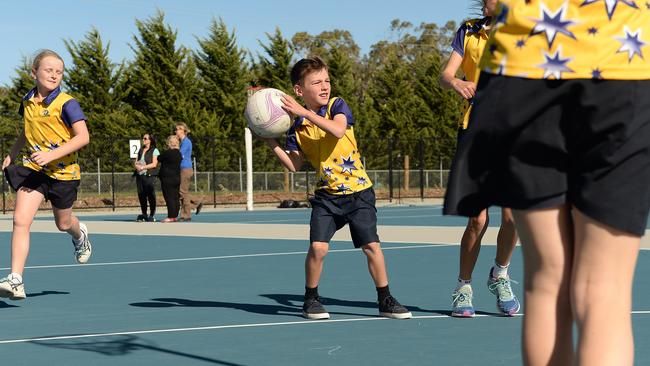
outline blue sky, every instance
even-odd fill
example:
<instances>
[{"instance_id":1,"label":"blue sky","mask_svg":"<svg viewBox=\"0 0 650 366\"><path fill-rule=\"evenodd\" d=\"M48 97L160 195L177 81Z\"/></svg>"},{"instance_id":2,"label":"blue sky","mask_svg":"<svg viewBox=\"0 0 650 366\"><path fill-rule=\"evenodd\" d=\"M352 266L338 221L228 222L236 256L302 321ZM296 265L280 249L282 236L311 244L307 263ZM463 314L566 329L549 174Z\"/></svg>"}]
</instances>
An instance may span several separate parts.
<instances>
[{"instance_id":1,"label":"blue sky","mask_svg":"<svg viewBox=\"0 0 650 366\"><path fill-rule=\"evenodd\" d=\"M431 22L442 24L449 20L460 21L468 15L471 0L348 0L308 1L286 0L282 1L254 0L61 0L53 2L32 2L12 1L2 2L3 18L0 24L0 34L4 35L0 47L0 85L7 85L15 75L15 68L20 65L22 56L31 57L38 49L49 48L58 52L69 62L63 39L78 41L93 27L97 28L105 42L110 42L110 57L113 62L132 59L132 52L128 45L133 43L133 37L136 33L135 19L145 20L156 13L157 8L165 13L167 23L178 31L178 43L196 50L196 37L204 38L207 34L211 19L221 17L229 29L234 29L239 45L255 53L260 50L258 40L267 43L265 33L273 33L277 25L287 39L300 30L314 34L338 28L350 31L365 54L376 41L389 38L390 20L397 18L417 24Z\"/></svg>"}]
</instances>

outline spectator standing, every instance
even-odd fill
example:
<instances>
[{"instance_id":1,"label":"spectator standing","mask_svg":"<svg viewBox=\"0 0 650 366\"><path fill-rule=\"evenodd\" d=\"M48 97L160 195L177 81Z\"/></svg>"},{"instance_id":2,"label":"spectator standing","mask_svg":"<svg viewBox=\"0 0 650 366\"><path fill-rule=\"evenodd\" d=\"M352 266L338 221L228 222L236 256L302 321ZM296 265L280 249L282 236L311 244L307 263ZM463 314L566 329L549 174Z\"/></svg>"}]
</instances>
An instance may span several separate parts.
<instances>
[{"instance_id":1,"label":"spectator standing","mask_svg":"<svg viewBox=\"0 0 650 366\"><path fill-rule=\"evenodd\" d=\"M176 135L172 135L167 138L167 150L161 153L158 159L160 166L160 170L158 176L161 182L161 187L167 210L167 217L160 222L164 223L177 222L180 206L180 199L179 195L180 183L180 165L182 160L182 156L179 149L179 140Z\"/></svg>"},{"instance_id":2,"label":"spectator standing","mask_svg":"<svg viewBox=\"0 0 650 366\"><path fill-rule=\"evenodd\" d=\"M138 215L136 221L141 222L145 221L154 223L155 219L156 202L154 181L158 171L158 157L160 153L156 146L156 141L154 136L149 133L145 133L142 138L142 147L138 152L138 156L134 164L135 170L134 174L136 178L136 183L139 201L141 209L141 215ZM147 216L147 206L149 206L150 214Z\"/></svg>"}]
</instances>

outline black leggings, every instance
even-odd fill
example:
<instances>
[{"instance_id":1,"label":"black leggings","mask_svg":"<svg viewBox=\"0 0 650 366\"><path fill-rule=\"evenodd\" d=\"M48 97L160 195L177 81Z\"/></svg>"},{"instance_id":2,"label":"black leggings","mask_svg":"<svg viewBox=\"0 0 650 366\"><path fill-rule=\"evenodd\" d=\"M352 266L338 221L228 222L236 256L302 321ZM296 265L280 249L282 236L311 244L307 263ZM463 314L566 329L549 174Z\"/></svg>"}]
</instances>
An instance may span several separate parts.
<instances>
[{"instance_id":1,"label":"black leggings","mask_svg":"<svg viewBox=\"0 0 650 366\"><path fill-rule=\"evenodd\" d=\"M161 186L163 195L167 208L167 217L172 218L177 218L179 213L180 207L180 197L179 193L180 185L180 177L161 177Z\"/></svg>"},{"instance_id":2,"label":"black leggings","mask_svg":"<svg viewBox=\"0 0 650 366\"><path fill-rule=\"evenodd\" d=\"M154 187L155 177L138 175L136 177L136 183L139 201L142 213L142 215L147 216L147 203L149 203L150 213L150 217L155 215L156 208L155 185Z\"/></svg>"}]
</instances>

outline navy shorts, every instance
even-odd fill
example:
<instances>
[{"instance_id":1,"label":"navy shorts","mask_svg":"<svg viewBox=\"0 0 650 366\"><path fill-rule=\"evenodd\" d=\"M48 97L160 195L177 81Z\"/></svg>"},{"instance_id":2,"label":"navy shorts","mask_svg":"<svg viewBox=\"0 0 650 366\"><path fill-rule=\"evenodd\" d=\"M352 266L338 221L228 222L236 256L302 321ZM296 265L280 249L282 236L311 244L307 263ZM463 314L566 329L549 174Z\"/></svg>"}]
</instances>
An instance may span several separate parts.
<instances>
[{"instance_id":1,"label":"navy shorts","mask_svg":"<svg viewBox=\"0 0 650 366\"><path fill-rule=\"evenodd\" d=\"M650 207L650 86L650 80L540 80L482 74L479 83L469 126L459 144L452 166L444 209L444 213L474 216L481 210L492 205L524 210L552 207L562 204L569 204L593 219L617 229L636 235L644 235Z\"/></svg>"},{"instance_id":2,"label":"navy shorts","mask_svg":"<svg viewBox=\"0 0 650 366\"><path fill-rule=\"evenodd\" d=\"M310 242L329 242L335 233L348 223L354 247L358 248L374 242L379 242L379 237L377 233L377 222L375 202L375 193L371 187L362 191L344 195L333 195L318 189L310 200L312 210L310 224Z\"/></svg>"},{"instance_id":3,"label":"navy shorts","mask_svg":"<svg viewBox=\"0 0 650 366\"><path fill-rule=\"evenodd\" d=\"M41 172L30 169L23 166L9 165L4 171L5 177L13 189L17 191L22 187L38 191L44 195L46 201L50 201L53 207L60 209L66 209L72 207L77 198L77 191L80 181L76 180L63 181L54 179Z\"/></svg>"}]
</instances>

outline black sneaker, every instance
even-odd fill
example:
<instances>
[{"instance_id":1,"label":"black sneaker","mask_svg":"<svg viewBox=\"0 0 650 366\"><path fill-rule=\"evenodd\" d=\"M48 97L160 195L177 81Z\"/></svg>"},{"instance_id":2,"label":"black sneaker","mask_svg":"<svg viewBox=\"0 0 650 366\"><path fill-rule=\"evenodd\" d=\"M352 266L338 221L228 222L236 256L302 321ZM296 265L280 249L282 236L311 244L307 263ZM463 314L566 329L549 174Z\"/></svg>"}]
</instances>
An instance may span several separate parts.
<instances>
[{"instance_id":1,"label":"black sneaker","mask_svg":"<svg viewBox=\"0 0 650 366\"><path fill-rule=\"evenodd\" d=\"M144 215L138 215L136 219L137 222L145 222L146 220L146 216Z\"/></svg>"},{"instance_id":2,"label":"black sneaker","mask_svg":"<svg viewBox=\"0 0 650 366\"><path fill-rule=\"evenodd\" d=\"M154 216L152 215L148 216L146 218L147 223L148 222L156 222L156 220Z\"/></svg>"},{"instance_id":3,"label":"black sneaker","mask_svg":"<svg viewBox=\"0 0 650 366\"><path fill-rule=\"evenodd\" d=\"M378 303L379 311L380 315L388 318L399 319L408 319L412 317L412 313L408 311L408 309L401 305L393 296L389 295L380 302Z\"/></svg>"},{"instance_id":4,"label":"black sneaker","mask_svg":"<svg viewBox=\"0 0 650 366\"><path fill-rule=\"evenodd\" d=\"M308 319L316 320L325 319L330 319L329 313L325 309L320 300L320 296L315 298L310 298L305 300L303 304L303 316Z\"/></svg>"}]
</instances>

